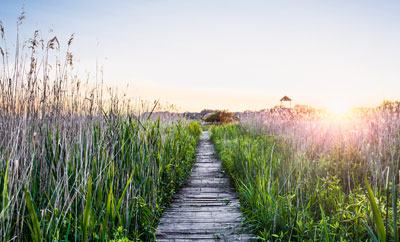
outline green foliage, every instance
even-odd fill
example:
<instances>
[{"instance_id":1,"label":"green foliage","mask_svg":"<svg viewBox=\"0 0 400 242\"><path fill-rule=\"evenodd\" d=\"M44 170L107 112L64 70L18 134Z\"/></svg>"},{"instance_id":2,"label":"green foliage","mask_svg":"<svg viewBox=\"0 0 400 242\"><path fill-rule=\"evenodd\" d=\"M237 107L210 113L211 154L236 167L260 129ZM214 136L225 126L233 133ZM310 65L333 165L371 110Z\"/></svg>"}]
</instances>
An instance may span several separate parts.
<instances>
[{"instance_id":1,"label":"green foliage","mask_svg":"<svg viewBox=\"0 0 400 242\"><path fill-rule=\"evenodd\" d=\"M4 213L4 216L7 216L7 209L9 200L8 195L8 183L9 165L9 160L7 156L7 158L5 172L5 174L3 180L3 184L2 201L2 208L1 213Z\"/></svg>"},{"instance_id":2,"label":"green foliage","mask_svg":"<svg viewBox=\"0 0 400 242\"><path fill-rule=\"evenodd\" d=\"M226 110L219 110L212 113L206 115L203 119L205 122L216 123L220 123L225 124L234 122L237 119L234 114Z\"/></svg>"},{"instance_id":3,"label":"green foliage","mask_svg":"<svg viewBox=\"0 0 400 242\"><path fill-rule=\"evenodd\" d=\"M378 233L378 234L379 241L386 241L386 233L385 228L381 214L379 209L376 203L374 194L370 186L366 177L365 178L365 182L367 191L373 214L375 226Z\"/></svg>"},{"instance_id":4,"label":"green foliage","mask_svg":"<svg viewBox=\"0 0 400 242\"><path fill-rule=\"evenodd\" d=\"M266 241L369 241L374 235L370 235L370 226L368 200L375 202L375 198L371 200L373 193L366 195L363 186L364 182L359 182L360 176L364 174L360 170L361 159L356 151L349 146L346 153L333 150L323 153L315 151L308 153L295 152L288 138L268 135L262 131L251 129L238 125L215 126L211 130L211 137L214 143L216 151L233 180L241 202L242 209L248 223L261 240ZM383 217L387 217L390 225L390 215L395 213L393 209L383 206L391 199L389 190L377 193L380 208L377 203L372 207L378 235L381 241L385 241L385 230ZM394 238L396 228L389 230L390 238Z\"/></svg>"},{"instance_id":5,"label":"green foliage","mask_svg":"<svg viewBox=\"0 0 400 242\"><path fill-rule=\"evenodd\" d=\"M0 165L7 160L7 165L0 166L1 181L0 185L3 189L1 194L2 216L9 212L0 222L2 232L0 240L16 236L21 241L152 241L159 216L170 201L175 192L185 180L190 170L201 129L198 123L178 121L163 123L158 120L145 119L132 116L124 117L111 112L101 117L78 124L79 129L71 130L65 126L40 123L30 128L36 132L35 143L27 142L23 148L32 150L31 156L27 163L32 164L32 169L19 168L19 172L27 172L22 176L27 188L19 192L23 183L12 181L16 174L11 177L6 152L0 151ZM9 150L10 157L15 157L17 150ZM29 214L29 220L23 218ZM70 131L74 135L67 135Z\"/></svg>"},{"instance_id":6,"label":"green foliage","mask_svg":"<svg viewBox=\"0 0 400 242\"><path fill-rule=\"evenodd\" d=\"M26 205L28 209L30 216L31 223L28 222L28 226L31 233L31 237L33 241L37 242L41 242L42 240L42 236L39 222L34 205L31 199L31 195L27 190L26 187L24 190L26 202Z\"/></svg>"},{"instance_id":7,"label":"green foliage","mask_svg":"<svg viewBox=\"0 0 400 242\"><path fill-rule=\"evenodd\" d=\"M119 227L118 227L117 231L113 234L114 238L111 240L109 241L112 242L131 242L134 240L129 240L128 238L124 236L123 232L123 228L121 226Z\"/></svg>"},{"instance_id":8,"label":"green foliage","mask_svg":"<svg viewBox=\"0 0 400 242\"><path fill-rule=\"evenodd\" d=\"M82 220L83 229L82 227L83 233L83 241L86 242L88 238L88 228L90 215L92 198L92 184L91 177L89 177L88 184L88 189L86 197L86 203L85 208L83 214L83 222Z\"/></svg>"}]
</instances>

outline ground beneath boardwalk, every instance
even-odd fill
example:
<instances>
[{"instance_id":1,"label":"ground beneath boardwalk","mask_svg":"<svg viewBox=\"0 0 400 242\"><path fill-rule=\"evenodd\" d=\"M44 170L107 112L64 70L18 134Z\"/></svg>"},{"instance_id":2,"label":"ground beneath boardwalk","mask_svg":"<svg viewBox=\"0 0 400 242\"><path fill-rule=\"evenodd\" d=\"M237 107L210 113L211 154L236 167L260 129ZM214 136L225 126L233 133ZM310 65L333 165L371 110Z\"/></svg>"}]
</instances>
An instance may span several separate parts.
<instances>
[{"instance_id":1,"label":"ground beneath boardwalk","mask_svg":"<svg viewBox=\"0 0 400 242\"><path fill-rule=\"evenodd\" d=\"M222 170L221 163L216 156L213 145L210 141L208 131L205 131L201 136L200 142L196 154L197 160L193 167L192 172L187 184L175 195L171 208L167 209L165 213L161 218L160 223L156 232L157 241L161 242L166 241L252 241L256 241L253 236L244 232L242 225L242 215L239 209L239 201L236 194L230 186L228 179Z\"/></svg>"}]
</instances>

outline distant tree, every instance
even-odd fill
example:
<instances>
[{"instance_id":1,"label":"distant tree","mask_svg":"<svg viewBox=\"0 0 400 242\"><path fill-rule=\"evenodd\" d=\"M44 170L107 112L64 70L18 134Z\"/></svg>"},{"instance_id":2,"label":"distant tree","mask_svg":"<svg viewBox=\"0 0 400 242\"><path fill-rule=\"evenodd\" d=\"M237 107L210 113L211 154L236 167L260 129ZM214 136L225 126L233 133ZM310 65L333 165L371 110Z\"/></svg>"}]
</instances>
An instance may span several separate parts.
<instances>
[{"instance_id":1,"label":"distant tree","mask_svg":"<svg viewBox=\"0 0 400 242\"><path fill-rule=\"evenodd\" d=\"M232 113L226 110L222 110L224 111L221 111L220 116L220 122L225 124L226 123L231 123L235 121L236 121L236 116Z\"/></svg>"},{"instance_id":2,"label":"distant tree","mask_svg":"<svg viewBox=\"0 0 400 242\"><path fill-rule=\"evenodd\" d=\"M400 111L400 101L392 101L385 100L382 104L377 107L378 110L387 111L396 112L394 113L399 113Z\"/></svg>"},{"instance_id":3,"label":"distant tree","mask_svg":"<svg viewBox=\"0 0 400 242\"><path fill-rule=\"evenodd\" d=\"M220 122L220 111L216 111L212 113L210 113L208 114L203 117L203 119L205 122L209 122L213 123Z\"/></svg>"},{"instance_id":4,"label":"distant tree","mask_svg":"<svg viewBox=\"0 0 400 242\"><path fill-rule=\"evenodd\" d=\"M206 122L217 123L222 123L224 124L233 122L237 120L236 116L232 113L227 110L218 110L208 114L202 119Z\"/></svg>"}]
</instances>

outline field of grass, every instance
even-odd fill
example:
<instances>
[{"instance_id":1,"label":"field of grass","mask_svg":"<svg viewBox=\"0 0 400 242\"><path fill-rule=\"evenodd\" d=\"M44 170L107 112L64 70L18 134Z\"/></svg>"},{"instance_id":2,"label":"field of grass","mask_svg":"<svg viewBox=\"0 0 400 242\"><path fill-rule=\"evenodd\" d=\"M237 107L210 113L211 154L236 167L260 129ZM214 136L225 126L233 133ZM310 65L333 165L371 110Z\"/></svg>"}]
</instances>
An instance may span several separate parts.
<instances>
[{"instance_id":1,"label":"field of grass","mask_svg":"<svg viewBox=\"0 0 400 242\"><path fill-rule=\"evenodd\" d=\"M14 237L27 241L106 241L119 236L135 239L151 240L156 223L162 209L169 201L174 192L184 180L194 159L194 152L200 131L198 123L175 123L166 125L158 121L139 120L131 116L124 117L107 115L89 120L80 119L54 123L37 121L26 125L26 129L21 128L25 121L16 121L16 126L7 128L10 135L8 140L3 142L0 153L0 165L2 194L0 232L2 241L6 241Z\"/></svg>"},{"instance_id":2,"label":"field of grass","mask_svg":"<svg viewBox=\"0 0 400 242\"><path fill-rule=\"evenodd\" d=\"M217 152L236 187L247 223L261 241L399 241L399 216L400 102L387 102L375 109L360 110L349 116L330 116L325 113L297 113L289 109L279 109L254 113L243 113L239 121L230 113L223 111L218 113L219 123L234 122L239 124L201 126L196 122L189 122L176 115L161 112L154 114L160 104L130 100L113 89L104 88L100 70L95 75L95 80L84 82L78 78L70 48L74 35L67 41L65 53L60 51L63 46L56 37L46 40L42 39L39 31L35 31L31 39L20 43L17 35L16 50L11 52L6 45L5 30L0 24L0 241L153 241L158 219L176 191L185 181L195 157L195 151L201 131L209 129ZM23 13L17 21L18 27L24 18Z\"/></svg>"},{"instance_id":3,"label":"field of grass","mask_svg":"<svg viewBox=\"0 0 400 242\"><path fill-rule=\"evenodd\" d=\"M69 51L73 36L68 41L65 57L60 57L60 44L57 38L46 41L40 38L38 30L31 39L21 44L17 42L16 56L10 56L5 44L4 29L0 27L3 46L1 46L2 59L0 77L0 241L126 241L131 240L153 241L156 224L163 208L169 204L172 196L182 183L190 170L201 129L198 123L170 117L151 117L152 105L142 102L134 103L110 89L106 93L99 79L92 85L82 83L75 74L72 55Z\"/></svg>"},{"instance_id":4,"label":"field of grass","mask_svg":"<svg viewBox=\"0 0 400 242\"><path fill-rule=\"evenodd\" d=\"M398 198L400 146L400 123L398 106L389 108L385 107L359 116L335 118L295 115L291 113L261 113L242 116L240 125L215 126L211 129L213 141L217 152L235 184L248 223L262 240L272 241L399 241L398 230L400 221L398 217L400 201Z\"/></svg>"}]
</instances>

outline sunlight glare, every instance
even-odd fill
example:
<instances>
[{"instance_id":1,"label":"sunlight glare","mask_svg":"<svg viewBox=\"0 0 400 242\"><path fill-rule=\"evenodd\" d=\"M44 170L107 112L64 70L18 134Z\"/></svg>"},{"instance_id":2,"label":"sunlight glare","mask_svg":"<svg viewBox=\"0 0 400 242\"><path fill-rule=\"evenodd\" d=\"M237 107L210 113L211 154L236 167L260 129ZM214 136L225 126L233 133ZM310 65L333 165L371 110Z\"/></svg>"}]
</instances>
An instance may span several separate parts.
<instances>
[{"instance_id":1,"label":"sunlight glare","mask_svg":"<svg viewBox=\"0 0 400 242\"><path fill-rule=\"evenodd\" d=\"M351 109L350 105L348 103L342 102L335 102L333 103L332 103L327 106L327 110L329 113L342 116L347 114Z\"/></svg>"}]
</instances>

